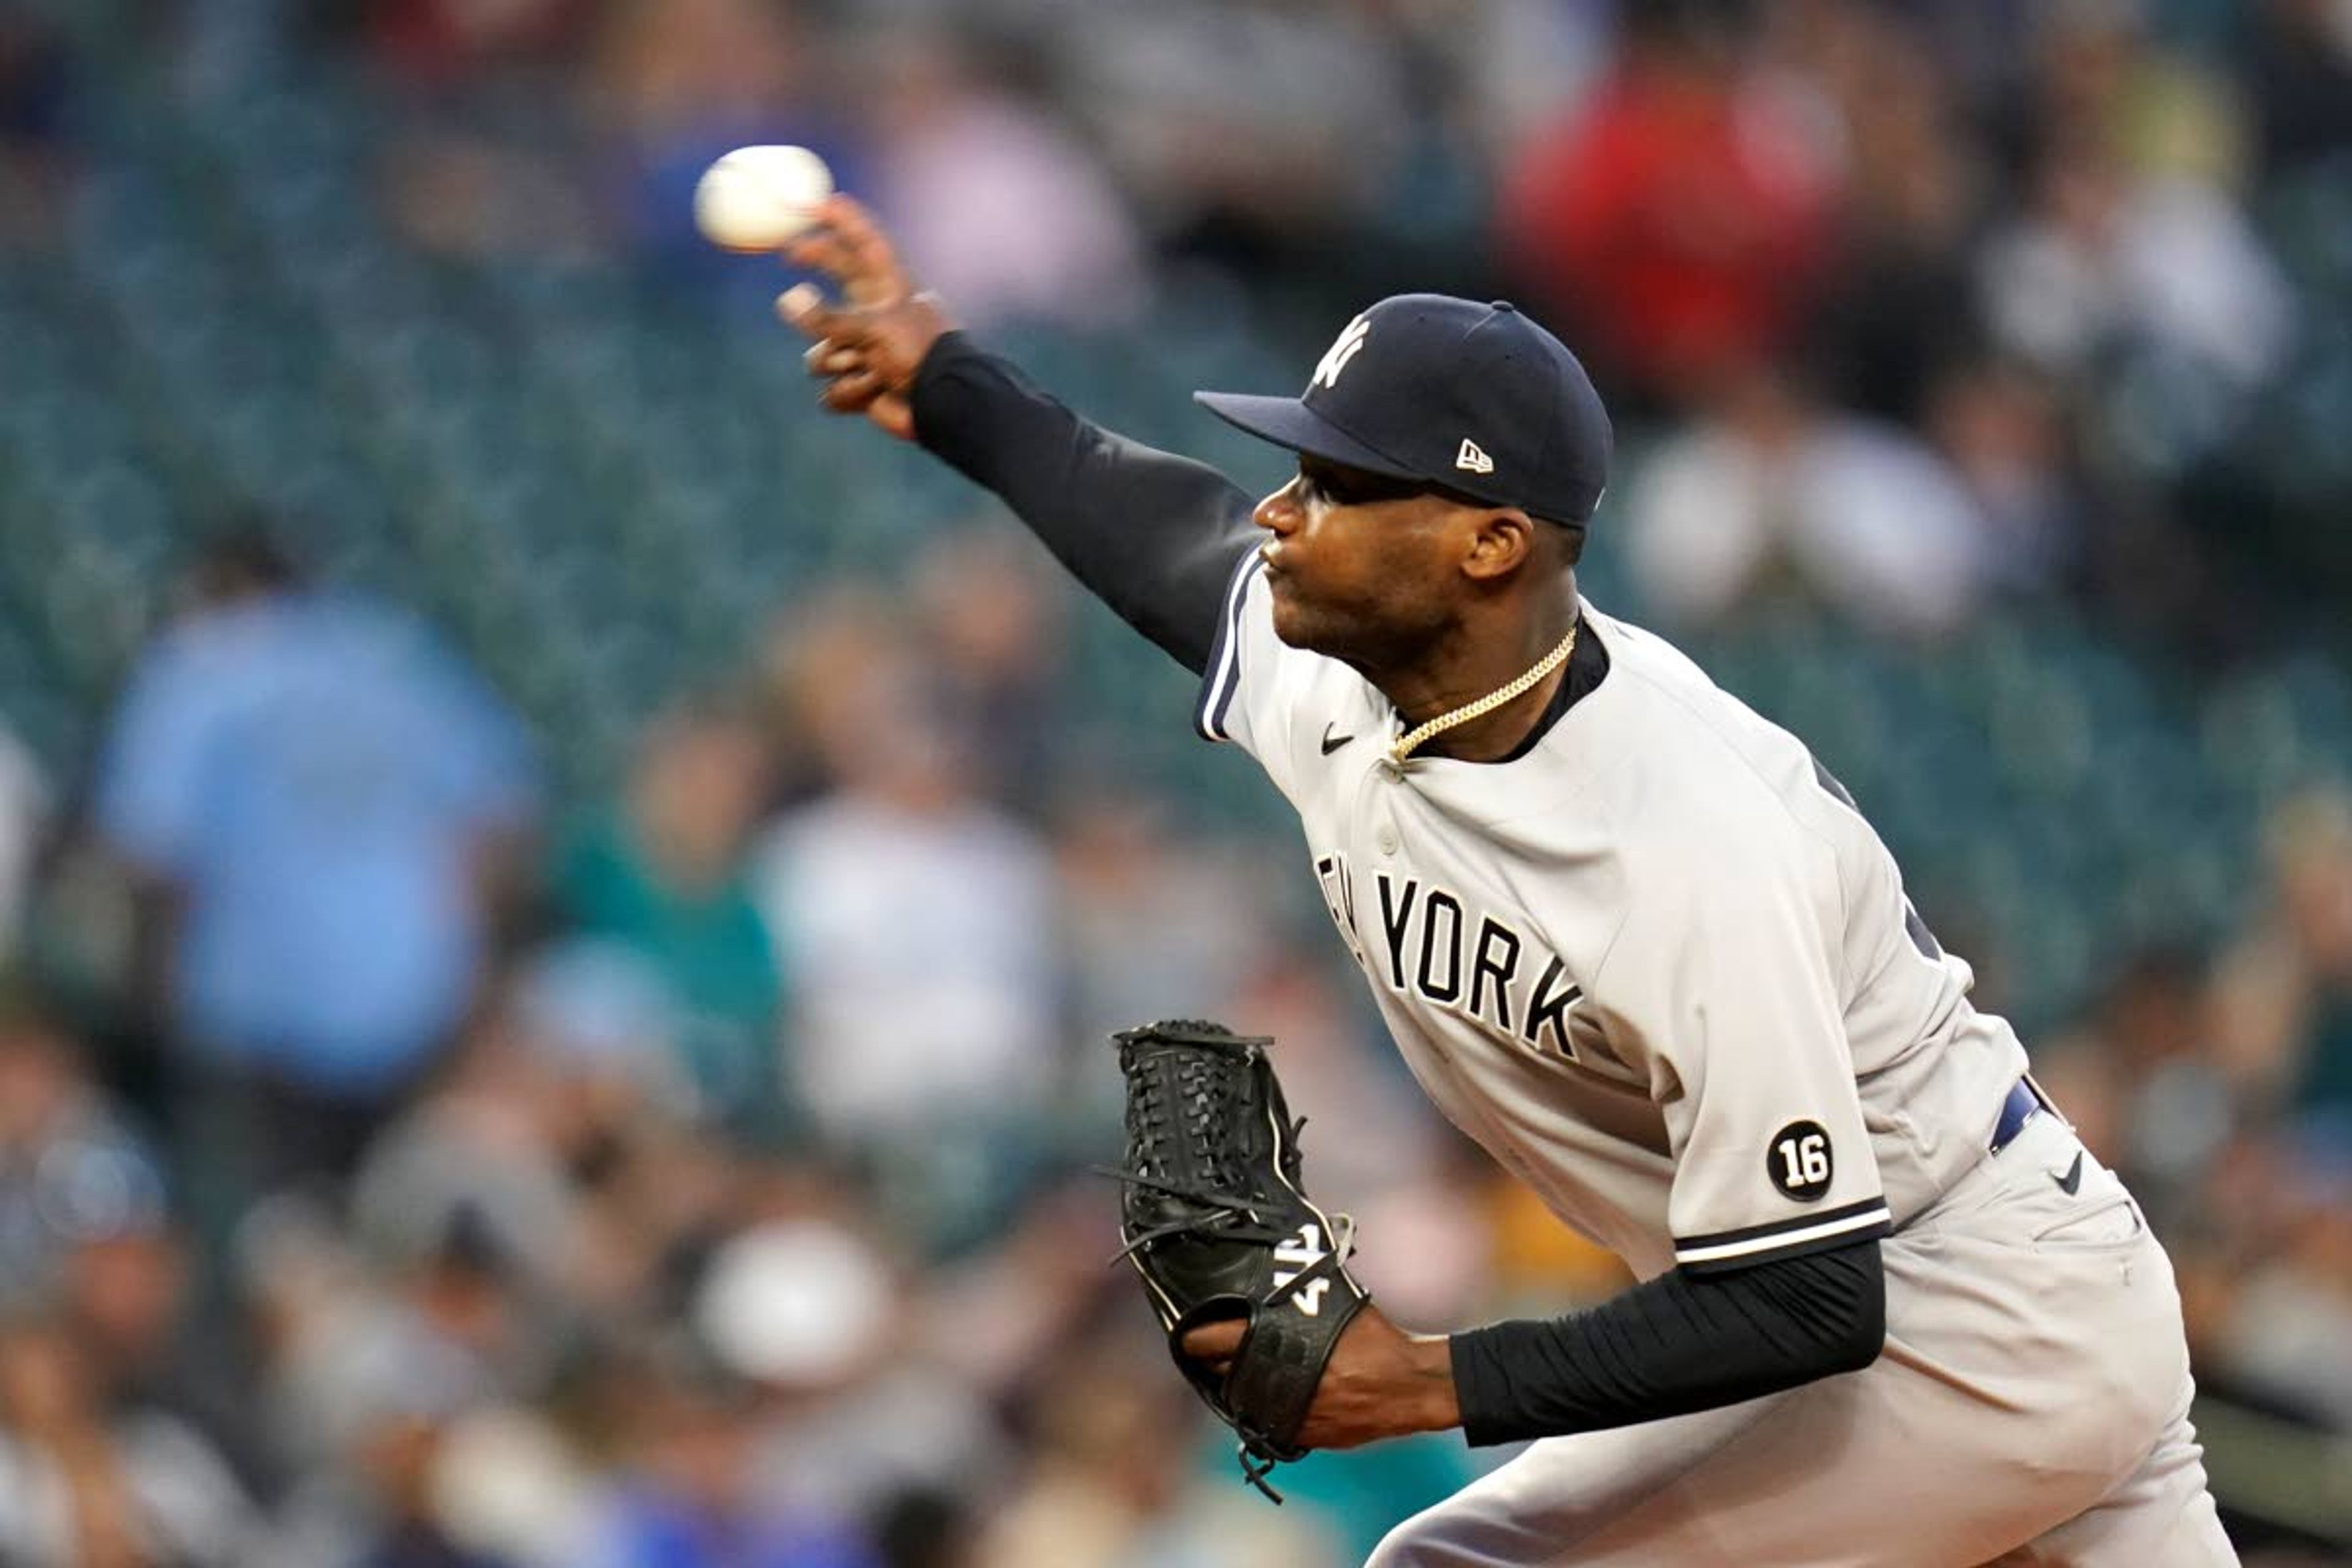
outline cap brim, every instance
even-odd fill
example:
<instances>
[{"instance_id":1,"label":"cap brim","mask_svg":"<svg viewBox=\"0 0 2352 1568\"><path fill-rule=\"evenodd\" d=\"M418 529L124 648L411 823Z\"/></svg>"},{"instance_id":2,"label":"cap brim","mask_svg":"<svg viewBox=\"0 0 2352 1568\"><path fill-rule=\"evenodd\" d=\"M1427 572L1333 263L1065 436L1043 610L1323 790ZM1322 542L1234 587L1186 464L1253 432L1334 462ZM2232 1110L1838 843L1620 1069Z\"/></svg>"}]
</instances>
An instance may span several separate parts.
<instances>
[{"instance_id":1,"label":"cap brim","mask_svg":"<svg viewBox=\"0 0 2352 1568\"><path fill-rule=\"evenodd\" d=\"M1200 391L1193 394L1194 400L1228 423L1251 435L1293 451L1318 457L1331 462L1400 479L1421 479L1427 477L1386 457L1350 436L1294 397Z\"/></svg>"}]
</instances>

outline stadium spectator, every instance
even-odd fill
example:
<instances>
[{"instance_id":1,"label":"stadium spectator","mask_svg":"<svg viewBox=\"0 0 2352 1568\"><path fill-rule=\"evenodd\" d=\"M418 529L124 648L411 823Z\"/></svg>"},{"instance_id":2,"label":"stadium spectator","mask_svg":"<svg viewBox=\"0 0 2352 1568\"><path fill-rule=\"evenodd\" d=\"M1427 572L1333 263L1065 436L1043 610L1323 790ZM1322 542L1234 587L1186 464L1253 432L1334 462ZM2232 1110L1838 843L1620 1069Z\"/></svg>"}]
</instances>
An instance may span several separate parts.
<instances>
[{"instance_id":1,"label":"stadium spectator","mask_svg":"<svg viewBox=\"0 0 2352 1568\"><path fill-rule=\"evenodd\" d=\"M284 553L257 535L242 532L213 542L190 574L185 607L142 654L110 728L96 788L96 829L137 877L145 991L184 1079L173 1102L202 1217L225 1222L255 1195L293 1181L345 1176L365 1139L430 1067L474 1003L509 900L515 847L532 822L535 784L520 733L504 706L422 622L389 605L310 585Z\"/></svg>"},{"instance_id":2,"label":"stadium spectator","mask_svg":"<svg viewBox=\"0 0 2352 1568\"><path fill-rule=\"evenodd\" d=\"M1890 637L1926 637L1955 630L1981 601L1996 542L1968 489L1942 459L1900 426L1838 414L1820 406L1803 386L1759 364L1721 375L1711 413L1666 442L1636 479L1624 518L1629 559L1645 600L1684 625L1707 625L1789 597L1819 603Z\"/></svg>"},{"instance_id":3,"label":"stadium spectator","mask_svg":"<svg viewBox=\"0 0 2352 1568\"><path fill-rule=\"evenodd\" d=\"M709 1192L710 1181L689 1181L669 1147L689 1133L694 1095L667 1037L667 998L634 952L583 944L538 959L504 1004L475 1030L434 1089L373 1143L352 1186L352 1239L382 1267L410 1268L460 1238L479 1255L498 1258L547 1333L577 1317L634 1312L654 1293L678 1226L648 1223L624 1197L651 1161L675 1184L671 1205L695 1214L690 1192Z\"/></svg>"},{"instance_id":4,"label":"stadium spectator","mask_svg":"<svg viewBox=\"0 0 2352 1568\"><path fill-rule=\"evenodd\" d=\"M1017 1144L1000 1146L1056 1093L1065 1065L1056 1026L1060 978L1051 946L1055 910L1050 856L1039 835L975 795L967 716L950 710L924 667L906 655L856 673L847 700L860 723L835 737L835 791L780 818L756 850L755 887L771 926L799 978L788 1031L787 1072L821 1132L835 1145L875 1157L879 1173L913 1189L898 1195L915 1224L953 1232L1008 1196L997 1184L1018 1177Z\"/></svg>"},{"instance_id":5,"label":"stadium spectator","mask_svg":"<svg viewBox=\"0 0 2352 1568\"><path fill-rule=\"evenodd\" d=\"M1134 319L1146 295L1140 237L1094 153L1049 113L984 77L970 56L919 33L889 36L867 68L877 87L871 111L879 132L873 163L873 193L879 208L890 213L910 257L939 287L952 290L967 320L981 327L1009 321L1048 321L1102 327Z\"/></svg>"},{"instance_id":6,"label":"stadium spectator","mask_svg":"<svg viewBox=\"0 0 2352 1568\"><path fill-rule=\"evenodd\" d=\"M655 719L643 734L624 796L577 825L560 847L551 879L557 907L572 928L617 942L640 953L677 1009L671 1037L698 1104L713 1123L743 1137L773 1139L782 1131L775 1039L784 989L777 950L746 874L745 846L770 795L770 766L765 739L749 714L723 702L688 700Z\"/></svg>"},{"instance_id":7,"label":"stadium spectator","mask_svg":"<svg viewBox=\"0 0 2352 1568\"><path fill-rule=\"evenodd\" d=\"M1990 235L1979 258L1979 306L2000 347L2053 376L2082 381L2116 355L2140 349L2171 356L2234 395L2258 387L2278 368L2291 342L2293 298L2258 237L2225 196L2207 184L2175 174L2135 176L2104 141L2085 134L2061 133L2041 152L2028 175L2026 206Z\"/></svg>"},{"instance_id":8,"label":"stadium spectator","mask_svg":"<svg viewBox=\"0 0 2352 1568\"><path fill-rule=\"evenodd\" d=\"M2266 906L2222 962L2218 982L2218 1032L2224 1064L2253 1107L2273 1114L2325 1116L2340 1125L2339 1136L2352 1145L2352 798L2338 789L2316 788L2283 804L2266 826L2270 887Z\"/></svg>"},{"instance_id":9,"label":"stadium spectator","mask_svg":"<svg viewBox=\"0 0 2352 1568\"><path fill-rule=\"evenodd\" d=\"M2352 1141L2333 1131L2323 1134L2282 1138L2262 1152L2264 1184L2255 1191L2270 1244L2241 1257L2226 1317L2215 1336L2213 1362L2218 1377L2234 1390L2330 1431L2352 1430L2352 1360L2340 1352L2352 1337Z\"/></svg>"},{"instance_id":10,"label":"stadium spectator","mask_svg":"<svg viewBox=\"0 0 2352 1568\"><path fill-rule=\"evenodd\" d=\"M1115 175L1129 190L1163 254L1230 272L1289 271L1328 276L1366 264L1352 240L1397 178L1410 141L1417 86L1377 11L1351 6L1301 7L1255 0L1207 0L1188 5L1113 5L1055 13L1040 53L1084 65L1061 73L1062 88Z\"/></svg>"},{"instance_id":11,"label":"stadium spectator","mask_svg":"<svg viewBox=\"0 0 2352 1568\"><path fill-rule=\"evenodd\" d=\"M1504 169L1498 216L1507 259L1547 313L1557 320L1603 377L1677 404L1700 393L1726 368L1769 358L1786 349L1828 257L1838 170L1808 105L1792 100L1790 85L1753 70L1731 24L1705 5L1642 7L1628 16L1618 69L1590 103L1531 139Z\"/></svg>"},{"instance_id":12,"label":"stadium spectator","mask_svg":"<svg viewBox=\"0 0 2352 1568\"><path fill-rule=\"evenodd\" d=\"M90 1078L70 1038L14 997L0 1010L0 1295L16 1302L47 1300L63 1289L70 1254L84 1242L158 1229L165 1223L163 1174L136 1133Z\"/></svg>"},{"instance_id":13,"label":"stadium spectator","mask_svg":"<svg viewBox=\"0 0 2352 1568\"><path fill-rule=\"evenodd\" d=\"M144 1568L161 1562L194 1568L243 1568L253 1561L263 1521L221 1456L191 1427L157 1409L110 1399L67 1327L52 1316L19 1311L0 1321L0 1556L42 1568Z\"/></svg>"},{"instance_id":14,"label":"stadium spectator","mask_svg":"<svg viewBox=\"0 0 2352 1568\"><path fill-rule=\"evenodd\" d=\"M923 552L911 572L906 600L953 709L968 716L976 787L1001 806L1033 816L1052 796L1063 774L1057 742L1071 721L1064 686L1070 654L1061 632L1067 594L1049 562L1024 534L999 527L977 527L951 533Z\"/></svg>"},{"instance_id":15,"label":"stadium spectator","mask_svg":"<svg viewBox=\"0 0 2352 1568\"><path fill-rule=\"evenodd\" d=\"M464 1415L490 1400L493 1386L464 1352L409 1317L373 1305L355 1321L341 1322L331 1355L306 1369L310 1467L280 1510L267 1547L246 1560L262 1568L308 1568L325 1563L349 1563L357 1568L521 1568L518 1563L473 1547L457 1537L440 1510L436 1485L449 1442Z\"/></svg>"},{"instance_id":16,"label":"stadium spectator","mask_svg":"<svg viewBox=\"0 0 2352 1568\"><path fill-rule=\"evenodd\" d=\"M692 192L701 172L716 158L738 145L783 142L808 145L819 151L840 181L867 184L870 138L860 121L835 109L830 99L840 82L820 38L798 5L759 0L623 0L604 9L583 105L587 121L604 134L609 165L603 174L631 248L661 274L688 289L743 303L773 290L773 264L719 254L691 224Z\"/></svg>"},{"instance_id":17,"label":"stadium spectator","mask_svg":"<svg viewBox=\"0 0 2352 1568\"><path fill-rule=\"evenodd\" d=\"M1973 500L1982 537L1981 558L1990 590L2007 595L2030 595L2073 584L2082 574L2087 541L2086 501L2070 458L2070 439L2057 387L2020 364L1963 358L1924 380L1920 390L1920 426Z\"/></svg>"},{"instance_id":18,"label":"stadium spectator","mask_svg":"<svg viewBox=\"0 0 2352 1568\"><path fill-rule=\"evenodd\" d=\"M1057 1376L1034 1389L1030 1425L1034 1461L1018 1487L1000 1502L976 1546L976 1568L1118 1568L1122 1564L1203 1563L1336 1568L1349 1560L1330 1521L1307 1509L1257 1508L1231 1487L1204 1485L1184 1445L1168 1439L1186 1426L1181 1417L1190 1391L1131 1377L1123 1364L1157 1348L1130 1334L1105 1329L1064 1347Z\"/></svg>"},{"instance_id":19,"label":"stadium spectator","mask_svg":"<svg viewBox=\"0 0 2352 1568\"><path fill-rule=\"evenodd\" d=\"M1273 924L1249 892L1246 868L1175 826L1173 805L1145 786L1118 777L1087 776L1076 782L1053 835L1063 916L1057 940L1067 971L1068 1007L1078 1037L1096 1040L1150 1018L1182 1016L1203 1006L1203 999L1233 995L1274 942ZM1086 1065L1090 1096L1105 1113L1115 1113L1124 1089L1109 1051Z\"/></svg>"},{"instance_id":20,"label":"stadium spectator","mask_svg":"<svg viewBox=\"0 0 2352 1568\"><path fill-rule=\"evenodd\" d=\"M1915 425L1923 414L1923 396L1948 362L1971 348L1977 335L1969 259L1972 234L1995 194L1990 160L1949 75L1909 10L1845 5L1772 7L1764 47L1780 72L1814 85L1823 111L1833 115L1844 171L1832 247L1796 348L1832 403L1868 416Z\"/></svg>"},{"instance_id":21,"label":"stadium spectator","mask_svg":"<svg viewBox=\"0 0 2352 1568\"><path fill-rule=\"evenodd\" d=\"M977 1495L1007 1468L1003 1450L1010 1434L952 1356L968 1338L999 1338L1001 1324L927 1312L927 1281L886 1256L885 1239L849 1188L817 1189L740 1231L714 1248L688 1309L697 1341L724 1373L757 1394L763 1418L744 1458L749 1492L780 1512L805 1521L861 1521L876 1526L913 1497Z\"/></svg>"},{"instance_id":22,"label":"stadium spectator","mask_svg":"<svg viewBox=\"0 0 2352 1568\"><path fill-rule=\"evenodd\" d=\"M2228 1077L2215 1042L2215 1018L2205 965L2198 954L2176 944L2158 944L2116 963L2094 1013L2082 1027L2053 1037L2046 1053L2057 1080L2078 1093L2082 1110L2068 1111L2102 1157L2126 1175L2160 1231L2198 1219L2197 1209L2231 1141L2245 1131L2252 1110Z\"/></svg>"},{"instance_id":23,"label":"stadium spectator","mask_svg":"<svg viewBox=\"0 0 2352 1568\"><path fill-rule=\"evenodd\" d=\"M901 601L863 582L842 581L785 606L770 624L758 649L754 676L760 710L777 759L776 803L781 809L803 805L829 792L837 783L834 759L854 745L854 736L867 721L860 705L867 672L901 656L908 640L919 635Z\"/></svg>"},{"instance_id":24,"label":"stadium spectator","mask_svg":"<svg viewBox=\"0 0 2352 1568\"><path fill-rule=\"evenodd\" d=\"M757 1386L691 1346L629 1358L614 1370L605 1396L616 1415L623 1474L610 1505L587 1542L582 1568L884 1568L873 1544L854 1523L811 1516L779 1506L752 1484L754 1457L763 1413Z\"/></svg>"}]
</instances>

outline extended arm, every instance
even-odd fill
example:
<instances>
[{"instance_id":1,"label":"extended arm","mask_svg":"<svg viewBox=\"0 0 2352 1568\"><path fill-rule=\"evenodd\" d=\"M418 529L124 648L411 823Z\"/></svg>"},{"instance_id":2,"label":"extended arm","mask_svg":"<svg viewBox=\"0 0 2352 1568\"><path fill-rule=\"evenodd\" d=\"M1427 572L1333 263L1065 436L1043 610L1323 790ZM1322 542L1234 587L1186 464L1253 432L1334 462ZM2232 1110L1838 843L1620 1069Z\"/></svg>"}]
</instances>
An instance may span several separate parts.
<instances>
[{"instance_id":1,"label":"extended arm","mask_svg":"<svg viewBox=\"0 0 2352 1568\"><path fill-rule=\"evenodd\" d=\"M1003 499L1077 578L1134 627L1199 675L1206 668L1220 607L1236 563L1254 537L1251 500L1221 474L1204 465L1138 444L1085 420L1028 382L1013 366L952 332L940 338L922 361L910 390L915 435L922 446Z\"/></svg>"},{"instance_id":2,"label":"extended arm","mask_svg":"<svg viewBox=\"0 0 2352 1568\"><path fill-rule=\"evenodd\" d=\"M822 226L786 248L787 258L838 279L843 300L829 306L812 285L791 289L778 302L784 318L812 339L809 369L824 384L822 403L837 412L863 414L892 435L916 441L1001 497L1083 583L1135 627L1197 674L1207 666L1224 589L1253 535L1250 499L1212 468L1119 437L1081 418L954 331L939 300L915 289L872 216L852 199L836 195L821 209Z\"/></svg>"}]
</instances>

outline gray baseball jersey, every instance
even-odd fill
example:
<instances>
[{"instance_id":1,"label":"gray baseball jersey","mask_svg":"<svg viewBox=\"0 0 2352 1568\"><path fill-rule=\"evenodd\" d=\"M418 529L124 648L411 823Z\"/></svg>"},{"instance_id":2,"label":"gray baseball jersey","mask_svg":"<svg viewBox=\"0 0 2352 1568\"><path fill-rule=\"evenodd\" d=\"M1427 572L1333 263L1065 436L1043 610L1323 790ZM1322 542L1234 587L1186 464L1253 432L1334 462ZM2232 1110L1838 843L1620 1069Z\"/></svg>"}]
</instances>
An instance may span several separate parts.
<instances>
[{"instance_id":1,"label":"gray baseball jersey","mask_svg":"<svg viewBox=\"0 0 2352 1568\"><path fill-rule=\"evenodd\" d=\"M1847 795L1794 737L1755 714L1661 639L1584 605L1582 635L1606 645L1609 676L1522 756L1502 764L1390 756L1399 722L1387 700L1344 663L1285 646L1275 634L1255 556L1236 572L1224 633L1203 685L1201 729L1253 753L1299 813L1327 902L1413 1074L1440 1110L1576 1228L1646 1277L1667 1269L1739 1267L1877 1235L1927 1205L1977 1157L2025 1055L2007 1024L1969 1005L1968 964L1941 949L1906 900L1895 863Z\"/></svg>"}]
</instances>

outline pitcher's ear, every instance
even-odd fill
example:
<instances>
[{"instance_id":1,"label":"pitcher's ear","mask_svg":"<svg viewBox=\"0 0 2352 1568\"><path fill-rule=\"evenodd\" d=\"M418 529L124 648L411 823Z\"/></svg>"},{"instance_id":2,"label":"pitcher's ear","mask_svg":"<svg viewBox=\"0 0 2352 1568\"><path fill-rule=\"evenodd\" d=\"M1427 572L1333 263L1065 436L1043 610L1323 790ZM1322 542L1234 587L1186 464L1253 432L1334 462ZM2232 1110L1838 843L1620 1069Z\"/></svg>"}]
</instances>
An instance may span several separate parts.
<instances>
[{"instance_id":1,"label":"pitcher's ear","mask_svg":"<svg viewBox=\"0 0 2352 1568\"><path fill-rule=\"evenodd\" d=\"M1537 531L1541 526L1522 510L1515 508L1490 509L1478 515L1463 563L1464 572L1478 580L1496 580L1522 568L1539 551Z\"/></svg>"}]
</instances>

